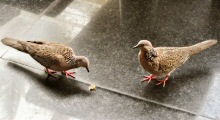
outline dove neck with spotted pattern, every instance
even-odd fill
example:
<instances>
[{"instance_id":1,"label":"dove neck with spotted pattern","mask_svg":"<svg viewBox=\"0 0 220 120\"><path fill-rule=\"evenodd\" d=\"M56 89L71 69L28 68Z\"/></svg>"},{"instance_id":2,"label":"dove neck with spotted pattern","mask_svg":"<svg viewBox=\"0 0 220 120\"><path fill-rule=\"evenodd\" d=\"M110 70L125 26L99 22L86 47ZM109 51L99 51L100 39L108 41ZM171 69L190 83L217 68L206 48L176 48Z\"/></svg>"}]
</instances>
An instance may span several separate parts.
<instances>
[{"instance_id":1,"label":"dove neck with spotted pattern","mask_svg":"<svg viewBox=\"0 0 220 120\"><path fill-rule=\"evenodd\" d=\"M83 56L75 56L75 68L82 67L86 68L86 69L89 73L89 61L87 57Z\"/></svg>"},{"instance_id":2,"label":"dove neck with spotted pattern","mask_svg":"<svg viewBox=\"0 0 220 120\"><path fill-rule=\"evenodd\" d=\"M142 46L144 47L140 47L140 50L143 54L147 60L151 60L152 61L154 57L157 57L157 51L151 46Z\"/></svg>"}]
</instances>

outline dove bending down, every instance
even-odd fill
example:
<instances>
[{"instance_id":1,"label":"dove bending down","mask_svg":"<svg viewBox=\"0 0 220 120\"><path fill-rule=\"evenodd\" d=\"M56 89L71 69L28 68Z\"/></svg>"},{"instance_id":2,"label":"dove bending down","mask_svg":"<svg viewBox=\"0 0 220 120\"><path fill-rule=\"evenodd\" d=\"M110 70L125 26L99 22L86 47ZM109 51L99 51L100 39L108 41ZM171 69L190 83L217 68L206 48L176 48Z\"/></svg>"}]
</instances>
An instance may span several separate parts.
<instances>
[{"instance_id":1,"label":"dove bending down","mask_svg":"<svg viewBox=\"0 0 220 120\"><path fill-rule=\"evenodd\" d=\"M154 48L149 40L141 40L137 45L132 48L139 48L140 50L138 55L140 64L141 64L143 68L151 74L150 76L144 76L144 80L142 82L148 81L149 82L157 76L166 76L164 80L159 80L160 82L156 85L159 85L163 83L163 87L165 87L166 82L171 73L178 67L185 63L187 59L193 55L198 53L208 48L217 43L217 40L207 40L197 44L191 46L185 47L158 47Z\"/></svg>"},{"instance_id":2,"label":"dove bending down","mask_svg":"<svg viewBox=\"0 0 220 120\"><path fill-rule=\"evenodd\" d=\"M73 49L67 46L58 43L39 41L23 41L10 38L5 38L1 40L3 44L4 44L11 47L28 54L34 59L38 62L45 67L45 72L49 75L55 76L52 74L56 72L54 71L60 71L61 73L66 75L67 78L69 76L75 78L72 74L76 73L74 72L68 72L67 70L80 67L85 67L89 73L89 67L88 69L89 63L89 59L84 56L76 56L74 53Z\"/></svg>"}]
</instances>

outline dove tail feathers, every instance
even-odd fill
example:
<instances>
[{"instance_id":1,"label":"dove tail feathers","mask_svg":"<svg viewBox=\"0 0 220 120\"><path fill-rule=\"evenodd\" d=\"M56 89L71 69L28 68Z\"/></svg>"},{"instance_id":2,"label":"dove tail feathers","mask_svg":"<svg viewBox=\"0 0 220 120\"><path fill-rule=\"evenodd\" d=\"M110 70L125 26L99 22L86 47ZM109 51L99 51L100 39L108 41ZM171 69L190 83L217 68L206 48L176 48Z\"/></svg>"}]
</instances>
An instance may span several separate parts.
<instances>
[{"instance_id":1,"label":"dove tail feathers","mask_svg":"<svg viewBox=\"0 0 220 120\"><path fill-rule=\"evenodd\" d=\"M23 52L27 53L26 48L25 50L25 46L24 48L26 42L24 41L14 39L10 38L3 38L1 41L2 43L6 45L16 49Z\"/></svg>"},{"instance_id":2,"label":"dove tail feathers","mask_svg":"<svg viewBox=\"0 0 220 120\"><path fill-rule=\"evenodd\" d=\"M189 46L190 50L190 54L193 55L198 53L212 46L217 43L217 40L207 40L202 42L201 42L191 46Z\"/></svg>"}]
</instances>

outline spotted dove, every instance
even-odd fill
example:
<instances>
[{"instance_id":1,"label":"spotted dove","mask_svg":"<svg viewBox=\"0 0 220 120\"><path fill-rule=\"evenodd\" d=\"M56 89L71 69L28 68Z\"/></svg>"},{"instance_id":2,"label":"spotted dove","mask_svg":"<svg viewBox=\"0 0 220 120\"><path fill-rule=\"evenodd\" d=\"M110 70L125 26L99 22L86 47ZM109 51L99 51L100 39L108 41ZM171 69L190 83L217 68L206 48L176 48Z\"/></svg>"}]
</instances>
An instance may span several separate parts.
<instances>
[{"instance_id":1,"label":"spotted dove","mask_svg":"<svg viewBox=\"0 0 220 120\"><path fill-rule=\"evenodd\" d=\"M56 72L54 71L59 71L64 74L66 75L66 77L70 76L74 78L75 78L72 74L76 73L74 72L70 72L66 71L75 68L82 67L86 68L89 73L88 65L89 67L89 61L87 57L83 56L76 56L74 53L73 49L67 46L57 43L41 41L26 41L18 40L10 38L5 38L1 40L3 44L4 44L11 47L28 54L34 59L46 68L45 71L49 75L55 76L52 74Z\"/></svg>"},{"instance_id":2,"label":"spotted dove","mask_svg":"<svg viewBox=\"0 0 220 120\"><path fill-rule=\"evenodd\" d=\"M139 48L140 50L138 55L139 61L142 66L145 70L151 74L150 76L144 76L144 80L142 82L148 81L149 82L157 76L166 76L164 80L159 80L160 82L156 85L162 84L163 82L163 87L165 87L166 82L171 73L177 68L184 64L187 60L189 58L193 55L194 55L208 48L217 43L217 40L207 40L191 46L185 47L153 47L150 41L146 40L141 40L137 45L132 48Z\"/></svg>"}]
</instances>

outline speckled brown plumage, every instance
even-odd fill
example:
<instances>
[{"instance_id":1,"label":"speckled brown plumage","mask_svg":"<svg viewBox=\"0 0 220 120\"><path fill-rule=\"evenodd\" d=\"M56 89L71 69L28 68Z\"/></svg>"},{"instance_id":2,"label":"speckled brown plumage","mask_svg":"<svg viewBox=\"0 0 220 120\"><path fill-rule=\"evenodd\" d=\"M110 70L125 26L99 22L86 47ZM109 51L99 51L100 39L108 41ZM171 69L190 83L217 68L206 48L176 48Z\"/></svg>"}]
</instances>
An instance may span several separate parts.
<instances>
[{"instance_id":1,"label":"speckled brown plumage","mask_svg":"<svg viewBox=\"0 0 220 120\"><path fill-rule=\"evenodd\" d=\"M55 70L56 71L61 71L67 75L69 75L69 72L68 74L67 70L80 67L84 67L89 71L88 67L89 65L89 61L86 57L82 56L76 56L74 53L73 49L67 46L58 43L39 41L25 41L17 40L10 38L4 38L3 40L2 38L2 43L6 45L14 48L20 51L27 53L33 58L47 69ZM45 71L50 74L51 73L47 70Z\"/></svg>"},{"instance_id":2,"label":"speckled brown plumage","mask_svg":"<svg viewBox=\"0 0 220 120\"><path fill-rule=\"evenodd\" d=\"M146 78L142 81L152 81L150 80L156 77L154 76L161 76L166 75L166 76L165 80L161 80L158 84L162 84L162 82L164 87L165 85L165 83L171 73L178 67L185 63L187 59L191 56L200 52L203 50L208 48L217 43L217 40L207 40L200 43L196 44L192 46L184 47L158 47L154 48L151 43L147 40L142 40L133 48L140 48L139 57L140 64L141 64L143 68L151 74L153 75L149 76L143 76Z\"/></svg>"}]
</instances>

